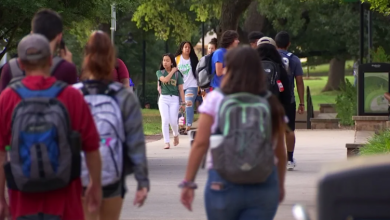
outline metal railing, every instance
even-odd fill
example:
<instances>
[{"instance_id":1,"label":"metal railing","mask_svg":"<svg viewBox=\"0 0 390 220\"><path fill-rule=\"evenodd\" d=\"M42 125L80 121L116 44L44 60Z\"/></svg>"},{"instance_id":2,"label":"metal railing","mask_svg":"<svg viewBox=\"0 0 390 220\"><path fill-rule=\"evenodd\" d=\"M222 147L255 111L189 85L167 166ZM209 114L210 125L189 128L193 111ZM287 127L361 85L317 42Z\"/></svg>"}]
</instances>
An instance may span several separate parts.
<instances>
[{"instance_id":1,"label":"metal railing","mask_svg":"<svg viewBox=\"0 0 390 220\"><path fill-rule=\"evenodd\" d=\"M310 119L313 118L314 118L314 111L312 99L309 86L307 86L306 93L306 99L307 105L306 103L307 109L307 129L311 129L311 123Z\"/></svg>"}]
</instances>

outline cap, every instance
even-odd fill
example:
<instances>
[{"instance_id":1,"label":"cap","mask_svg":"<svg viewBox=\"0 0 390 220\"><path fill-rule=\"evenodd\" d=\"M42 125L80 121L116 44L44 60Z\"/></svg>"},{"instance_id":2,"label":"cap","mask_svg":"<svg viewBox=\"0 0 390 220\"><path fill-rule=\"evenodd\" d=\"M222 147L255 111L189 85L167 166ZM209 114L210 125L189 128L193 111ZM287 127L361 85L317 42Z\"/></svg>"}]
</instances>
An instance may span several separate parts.
<instances>
[{"instance_id":1,"label":"cap","mask_svg":"<svg viewBox=\"0 0 390 220\"><path fill-rule=\"evenodd\" d=\"M42 35L38 34L31 34L26 36L19 42L17 50L19 59L23 61L27 61L32 62L40 60L44 58L52 56L51 55L50 44L46 37Z\"/></svg>"},{"instance_id":2,"label":"cap","mask_svg":"<svg viewBox=\"0 0 390 220\"><path fill-rule=\"evenodd\" d=\"M258 40L257 45L258 46L262 44L270 44L276 47L276 43L272 38L268 37L262 37L262 38Z\"/></svg>"}]
</instances>

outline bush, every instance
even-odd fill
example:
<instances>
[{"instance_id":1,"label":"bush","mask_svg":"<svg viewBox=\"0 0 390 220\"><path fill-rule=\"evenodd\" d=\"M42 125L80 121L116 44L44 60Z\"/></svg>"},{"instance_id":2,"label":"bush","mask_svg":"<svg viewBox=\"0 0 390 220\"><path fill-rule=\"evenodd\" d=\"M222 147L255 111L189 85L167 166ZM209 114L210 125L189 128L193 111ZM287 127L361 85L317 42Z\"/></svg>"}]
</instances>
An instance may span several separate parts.
<instances>
[{"instance_id":1,"label":"bush","mask_svg":"<svg viewBox=\"0 0 390 220\"><path fill-rule=\"evenodd\" d=\"M386 130L379 133L380 134L376 134L371 138L369 139L367 144L363 145L365 146L359 149L359 154L362 155L366 155L385 154L390 153L390 130Z\"/></svg>"},{"instance_id":2,"label":"bush","mask_svg":"<svg viewBox=\"0 0 390 220\"><path fill-rule=\"evenodd\" d=\"M351 117L357 115L357 87L353 86L349 81L347 78L345 81L345 85L341 85L341 93L337 95L336 100L336 108L337 116L340 120L340 125L350 126L354 124L354 122Z\"/></svg>"}]
</instances>

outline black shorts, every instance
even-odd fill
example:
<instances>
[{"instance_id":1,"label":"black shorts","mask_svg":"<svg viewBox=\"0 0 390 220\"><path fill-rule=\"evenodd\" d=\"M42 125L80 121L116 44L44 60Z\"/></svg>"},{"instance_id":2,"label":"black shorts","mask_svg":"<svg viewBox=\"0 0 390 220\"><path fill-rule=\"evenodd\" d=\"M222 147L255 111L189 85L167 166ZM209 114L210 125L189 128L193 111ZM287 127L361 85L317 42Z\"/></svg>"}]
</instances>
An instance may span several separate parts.
<instances>
[{"instance_id":1,"label":"black shorts","mask_svg":"<svg viewBox=\"0 0 390 220\"><path fill-rule=\"evenodd\" d=\"M102 190L103 197L104 199L109 198L120 196L122 197L120 198L124 198L125 195L127 190L126 191L125 180L123 179L117 182L103 187ZM85 193L86 188L84 186L83 188L83 196Z\"/></svg>"},{"instance_id":2,"label":"black shorts","mask_svg":"<svg viewBox=\"0 0 390 220\"><path fill-rule=\"evenodd\" d=\"M288 121L288 126L291 131L295 131L295 127L296 111L296 102L289 104L284 106L286 115L288 117L289 123Z\"/></svg>"}]
</instances>

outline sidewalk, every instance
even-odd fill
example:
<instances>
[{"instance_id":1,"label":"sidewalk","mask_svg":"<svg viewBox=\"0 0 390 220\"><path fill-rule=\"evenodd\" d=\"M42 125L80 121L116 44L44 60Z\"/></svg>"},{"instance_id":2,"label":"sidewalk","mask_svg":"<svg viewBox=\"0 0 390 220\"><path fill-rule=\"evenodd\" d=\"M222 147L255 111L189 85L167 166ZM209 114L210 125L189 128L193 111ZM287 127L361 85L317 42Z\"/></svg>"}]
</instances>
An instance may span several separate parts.
<instances>
[{"instance_id":1,"label":"sidewalk","mask_svg":"<svg viewBox=\"0 0 390 220\"><path fill-rule=\"evenodd\" d=\"M203 203L203 190L207 175L205 170L199 170L196 181L200 189L197 190L193 206L193 212L188 212L181 204L179 200L180 190L177 185L184 177L190 147L188 136L180 136L180 143L178 147L174 147L169 150L164 150L162 140L147 144L147 150L151 183L151 190L144 207L138 209L133 206L133 202L136 184L132 175L127 181L129 192L126 196L122 212L121 220L205 220L206 218ZM315 203L316 183L317 175L322 165L334 161L346 160L346 154L345 143L349 143L353 142L354 136L354 131L350 130L297 130L297 141L295 157L297 164L296 170L287 173L286 182L286 196L285 200L279 207L275 220L292 220L291 208L294 204L299 203L304 204L309 210L312 217L315 217Z\"/></svg>"}]
</instances>

